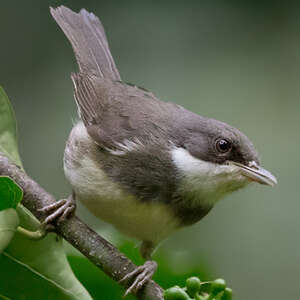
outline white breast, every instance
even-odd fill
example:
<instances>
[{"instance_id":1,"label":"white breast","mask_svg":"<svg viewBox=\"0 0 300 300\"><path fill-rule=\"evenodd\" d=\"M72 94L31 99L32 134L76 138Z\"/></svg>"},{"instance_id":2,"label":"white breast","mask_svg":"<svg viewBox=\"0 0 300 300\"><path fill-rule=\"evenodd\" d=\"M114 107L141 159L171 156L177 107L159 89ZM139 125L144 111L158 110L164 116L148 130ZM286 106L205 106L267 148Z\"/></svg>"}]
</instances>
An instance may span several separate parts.
<instances>
[{"instance_id":1,"label":"white breast","mask_svg":"<svg viewBox=\"0 0 300 300\"><path fill-rule=\"evenodd\" d=\"M139 201L132 195L125 191L117 184L107 177L105 173L99 168L99 164L94 162L86 152L84 155L75 149L81 143L90 143L91 139L88 135L83 124L79 123L73 129L65 153L68 158L64 164L65 174L71 184L76 195L76 199L80 200L95 216L113 225L122 232L130 236L146 241L150 241L157 243L166 237L177 228L179 223L170 210L165 204L159 203L147 203Z\"/></svg>"}]
</instances>

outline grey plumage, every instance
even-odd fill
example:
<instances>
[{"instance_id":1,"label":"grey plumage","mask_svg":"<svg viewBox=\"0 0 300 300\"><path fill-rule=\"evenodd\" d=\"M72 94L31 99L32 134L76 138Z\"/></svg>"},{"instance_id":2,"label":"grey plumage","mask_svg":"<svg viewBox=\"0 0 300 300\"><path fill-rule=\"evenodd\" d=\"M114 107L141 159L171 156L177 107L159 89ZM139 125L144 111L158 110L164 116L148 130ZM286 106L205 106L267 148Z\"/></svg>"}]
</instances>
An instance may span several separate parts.
<instances>
[{"instance_id":1,"label":"grey plumage","mask_svg":"<svg viewBox=\"0 0 300 300\"><path fill-rule=\"evenodd\" d=\"M113 80L120 80L120 76L110 52L104 29L99 19L92 13L90 13L83 9L78 14L66 7L61 6L55 9L50 8L50 11L53 17L61 28L70 41L74 51L80 71L81 73L95 74L96 76L110 78Z\"/></svg>"},{"instance_id":2,"label":"grey plumage","mask_svg":"<svg viewBox=\"0 0 300 300\"><path fill-rule=\"evenodd\" d=\"M227 194L245 186L252 181L270 185L276 184L276 178L270 173L259 166L258 154L250 140L237 129L225 123L200 116L178 105L161 101L145 89L125 83L121 79L111 54L102 24L96 16L83 9L77 14L62 6L51 10L52 15L71 43L79 66L79 73L71 75L75 91L74 95L81 121L73 127L65 149L64 164L65 174L72 186L75 198L80 201L96 216L112 224L121 231L143 241L141 252L145 259L149 260L154 247L177 228L197 222L207 214L218 200ZM154 262L149 261L138 269L145 274L129 288L127 292L137 289L151 277L157 266ZM47 218L54 221L65 208L63 207ZM65 203L67 213L72 209ZM130 278L137 274L128 274L125 278ZM51 206L45 210L52 210Z\"/></svg>"},{"instance_id":3,"label":"grey plumage","mask_svg":"<svg viewBox=\"0 0 300 300\"><path fill-rule=\"evenodd\" d=\"M87 157L116 184L128 195L132 195L142 203L161 203L170 209L181 225L187 225L196 222L209 212L213 204L205 199L214 192L199 191L193 187L183 188L186 175L176 165L172 156L172 149L186 149L187 153L203 162L222 165L228 161L232 161L245 165L252 161L259 164L257 152L248 138L237 129L222 122L197 115L176 104L161 101L148 91L139 87L122 82L111 54L103 27L99 19L93 14L83 9L77 14L65 7L61 6L55 9L51 9L51 13L71 43L79 66L79 72L71 75L75 91L75 98L80 116L89 137L83 135L86 145L80 141L78 134L82 134L82 130L74 130L78 135L71 134L65 156L65 170L72 178L70 170L74 173L86 172L83 161ZM244 186L246 181L230 179L231 183L222 182L219 186L212 184L216 190L216 199L227 193ZM232 149L224 154L216 149L216 141L220 138L224 139L230 143ZM93 176L91 171L87 176ZM73 181L74 189L77 183ZM81 198L85 197L83 192ZM77 151L78 155L73 154Z\"/></svg>"},{"instance_id":4,"label":"grey plumage","mask_svg":"<svg viewBox=\"0 0 300 300\"><path fill-rule=\"evenodd\" d=\"M144 144L162 141L180 147L185 147L195 156L205 160L221 163L229 159L244 163L250 160L258 161L257 154L252 144L247 137L238 130L222 122L202 117L175 104L158 100L153 94L142 89L122 82L79 73L72 76L75 88L75 98L79 107L80 115L90 135L100 147L112 149L118 149L118 144L126 140L141 140ZM229 156L219 155L215 150L211 141L218 137L223 137L231 141L234 149Z\"/></svg>"},{"instance_id":5,"label":"grey plumage","mask_svg":"<svg viewBox=\"0 0 300 300\"><path fill-rule=\"evenodd\" d=\"M55 9L51 9L51 13L70 41L79 65L80 72L72 75L75 91L75 97L79 110L80 115L90 135L100 147L112 149L118 149L118 143L133 139L141 140L145 143L150 143L154 140L160 140L181 147L185 147L195 156L205 160L221 163L229 159L244 163L252 159L258 161L257 154L252 144L247 137L238 130L222 122L206 118L189 111L178 105L158 100L153 94L145 90L120 81L120 76L112 58L102 24L96 16L83 9L79 13L75 13L66 7L62 6ZM225 137L233 143L233 151L227 156L217 154L211 142L218 137Z\"/></svg>"}]
</instances>

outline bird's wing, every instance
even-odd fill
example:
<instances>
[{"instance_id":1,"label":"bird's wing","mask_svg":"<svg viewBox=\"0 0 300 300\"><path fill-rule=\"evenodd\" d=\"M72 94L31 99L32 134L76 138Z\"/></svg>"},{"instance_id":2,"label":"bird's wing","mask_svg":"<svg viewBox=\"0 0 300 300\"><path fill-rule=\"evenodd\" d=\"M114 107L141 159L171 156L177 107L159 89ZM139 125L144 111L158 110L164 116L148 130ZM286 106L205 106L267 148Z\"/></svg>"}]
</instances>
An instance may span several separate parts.
<instances>
[{"instance_id":1,"label":"bird's wing","mask_svg":"<svg viewBox=\"0 0 300 300\"><path fill-rule=\"evenodd\" d=\"M175 134L187 126L183 123L193 117L192 113L186 110L182 113L183 108L177 105L160 101L152 94L142 89L121 82L120 76L110 52L104 29L100 21L93 13L89 13L83 8L78 14L63 6L55 9L51 8L51 14L71 43L78 63L80 72L72 75L75 91L75 98L79 111L80 116L84 123L91 137L101 146L111 149L127 141L141 141L146 142L153 139L175 143L178 137L182 137L186 134ZM176 124L180 124L181 128L176 128ZM184 120L178 120L184 116Z\"/></svg>"},{"instance_id":2,"label":"bird's wing","mask_svg":"<svg viewBox=\"0 0 300 300\"><path fill-rule=\"evenodd\" d=\"M172 135L176 130L176 124L184 108L173 103L163 102L159 100L151 93L143 89L120 82L113 81L86 74L79 73L72 75L75 91L75 99L79 110L79 114L85 125L89 134L98 145L111 149L115 149L127 142L146 143L150 141L162 139L163 140L175 142Z\"/></svg>"},{"instance_id":3,"label":"bird's wing","mask_svg":"<svg viewBox=\"0 0 300 300\"><path fill-rule=\"evenodd\" d=\"M65 34L70 42L74 51L78 65L79 65L80 72L94 74L100 77L109 78L113 80L120 80L120 76L113 59L112 55L111 55L104 29L99 19L92 13L90 13L83 9L77 14L65 6L61 6L56 8L49 8L53 17Z\"/></svg>"}]
</instances>

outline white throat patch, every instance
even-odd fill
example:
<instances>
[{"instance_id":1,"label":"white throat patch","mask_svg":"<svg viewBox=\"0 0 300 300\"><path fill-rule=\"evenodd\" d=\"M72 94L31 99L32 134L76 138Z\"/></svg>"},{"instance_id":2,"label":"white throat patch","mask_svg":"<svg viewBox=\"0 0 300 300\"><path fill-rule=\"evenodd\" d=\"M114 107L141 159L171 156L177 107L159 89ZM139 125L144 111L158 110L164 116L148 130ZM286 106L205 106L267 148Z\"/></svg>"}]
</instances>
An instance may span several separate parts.
<instances>
[{"instance_id":1,"label":"white throat patch","mask_svg":"<svg viewBox=\"0 0 300 300\"><path fill-rule=\"evenodd\" d=\"M183 194L188 195L190 199L196 206L199 202L213 205L217 201L225 195L238 189L246 185L248 181L240 172L239 168L233 165L222 165L202 160L194 157L184 148L173 148L171 151L172 158L175 165L181 172L184 178L183 178L180 189Z\"/></svg>"}]
</instances>

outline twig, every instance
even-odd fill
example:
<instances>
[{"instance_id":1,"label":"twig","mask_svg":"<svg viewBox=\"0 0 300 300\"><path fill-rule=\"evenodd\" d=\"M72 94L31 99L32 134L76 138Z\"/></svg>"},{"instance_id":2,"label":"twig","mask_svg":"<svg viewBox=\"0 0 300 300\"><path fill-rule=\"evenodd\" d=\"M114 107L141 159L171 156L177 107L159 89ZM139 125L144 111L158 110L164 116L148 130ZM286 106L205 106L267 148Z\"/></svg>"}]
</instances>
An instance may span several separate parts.
<instances>
[{"instance_id":1,"label":"twig","mask_svg":"<svg viewBox=\"0 0 300 300\"><path fill-rule=\"evenodd\" d=\"M124 277L127 273L132 271L137 267L130 260L121 253L111 244L91 229L77 217L75 216L56 225L55 230L57 234L61 236L81 252L87 258L114 280L118 281ZM44 221L45 215L39 209L56 201L54 197L46 191L37 183L15 165L10 162L5 156L0 153L0 175L11 177L23 190L24 194L22 204L34 214L40 221ZM157 300L163 300L162 288L153 281L149 281L143 289L136 294L138 299ZM124 287L128 287L129 283L124 283Z\"/></svg>"}]
</instances>

